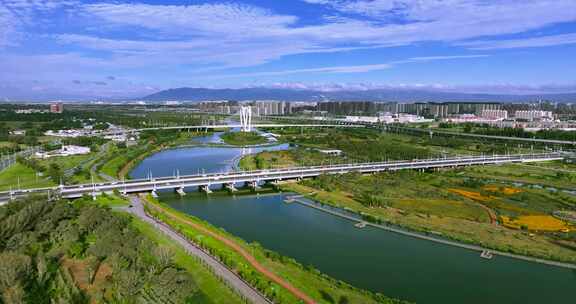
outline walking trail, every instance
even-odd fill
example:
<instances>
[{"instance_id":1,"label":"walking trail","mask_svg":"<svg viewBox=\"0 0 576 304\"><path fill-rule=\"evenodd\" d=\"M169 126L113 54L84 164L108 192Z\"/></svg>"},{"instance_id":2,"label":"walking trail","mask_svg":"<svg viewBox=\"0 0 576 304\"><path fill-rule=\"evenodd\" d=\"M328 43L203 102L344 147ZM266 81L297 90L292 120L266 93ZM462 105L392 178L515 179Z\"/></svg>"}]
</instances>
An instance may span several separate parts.
<instances>
[{"instance_id":1,"label":"walking trail","mask_svg":"<svg viewBox=\"0 0 576 304\"><path fill-rule=\"evenodd\" d=\"M154 226L156 230L161 232L178 244L190 255L198 257L204 264L211 268L213 272L231 287L251 303L256 304L272 304L269 300L257 290L246 282L230 269L216 258L190 241L166 224L153 218L146 213L144 209L142 200L136 196L130 196L131 207L122 207L122 209L129 213Z\"/></svg>"}]
</instances>

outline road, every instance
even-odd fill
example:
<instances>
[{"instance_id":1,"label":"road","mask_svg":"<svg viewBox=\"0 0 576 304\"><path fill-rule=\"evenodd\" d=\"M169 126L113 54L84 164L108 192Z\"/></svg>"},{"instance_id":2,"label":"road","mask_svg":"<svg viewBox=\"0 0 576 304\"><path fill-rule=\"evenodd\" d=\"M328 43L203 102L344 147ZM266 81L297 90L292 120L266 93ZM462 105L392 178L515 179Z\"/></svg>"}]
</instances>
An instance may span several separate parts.
<instances>
[{"instance_id":1,"label":"road","mask_svg":"<svg viewBox=\"0 0 576 304\"><path fill-rule=\"evenodd\" d=\"M268 304L272 303L232 271L214 257L210 255L175 231L169 226L150 217L144 210L143 204L140 197L134 196L130 196L132 207L123 208L125 211L150 224L181 246L189 254L197 257L210 267L216 275L228 283L228 285L252 303L259 304Z\"/></svg>"}]
</instances>

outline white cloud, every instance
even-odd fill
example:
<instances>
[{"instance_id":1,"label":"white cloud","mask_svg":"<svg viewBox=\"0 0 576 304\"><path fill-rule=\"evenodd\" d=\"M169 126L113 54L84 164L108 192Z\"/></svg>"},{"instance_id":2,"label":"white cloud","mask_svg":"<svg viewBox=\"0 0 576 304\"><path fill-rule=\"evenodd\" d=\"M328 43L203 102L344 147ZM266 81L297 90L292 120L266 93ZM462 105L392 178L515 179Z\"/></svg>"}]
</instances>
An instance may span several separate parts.
<instances>
[{"instance_id":1,"label":"white cloud","mask_svg":"<svg viewBox=\"0 0 576 304\"><path fill-rule=\"evenodd\" d=\"M107 74L125 70L146 69L151 72L174 70L170 77L182 81L194 76L220 77L214 73L225 68L258 66L291 55L339 52L409 45L432 41L446 43L472 49L487 49L544 46L574 43L576 33L518 39L500 40L500 36L521 33L526 37L533 31L559 23L576 21L576 1L572 0L371 0L301 0L317 6L325 6L323 18L312 22L258 7L228 2L197 5L159 5L114 1L92 1L88 4L73 0L0 0L0 49L9 45L14 45L20 35L30 34L57 41L62 49L60 54L21 55L15 52L0 54L0 80L15 77L33 77L40 69L44 75L87 73L98 74L104 69ZM437 57L413 57L407 61L387 62L368 65L349 65L335 66L333 62L321 60L317 63L333 66L241 74L259 76L274 76L304 73L360 73L387 69L395 65L444 59ZM71 28L57 27L57 33L49 32L51 28L38 25L39 20L63 16L77 22ZM52 51L59 46L41 44ZM28 36L32 45L34 36ZM457 59L447 55L446 59Z\"/></svg>"},{"instance_id":2,"label":"white cloud","mask_svg":"<svg viewBox=\"0 0 576 304\"><path fill-rule=\"evenodd\" d=\"M17 21L11 11L4 7L0 6L0 48L10 45L13 43L16 33L17 27Z\"/></svg>"},{"instance_id":3,"label":"white cloud","mask_svg":"<svg viewBox=\"0 0 576 304\"><path fill-rule=\"evenodd\" d=\"M571 34L565 34L546 36L529 38L519 39L497 40L480 40L476 41L459 43L458 45L467 47L471 49L480 50L498 49L519 48L544 47L561 45L576 44L576 33Z\"/></svg>"},{"instance_id":4,"label":"white cloud","mask_svg":"<svg viewBox=\"0 0 576 304\"><path fill-rule=\"evenodd\" d=\"M219 33L225 36L240 37L250 37L256 34L273 35L275 31L284 29L298 19L292 16L275 15L268 11L257 7L232 3L222 4L209 4L182 6L170 5L124 4L109 4L101 4L87 5L82 8L88 14L101 18L105 21L119 24L136 26L158 30L172 34L187 36L202 36Z\"/></svg>"},{"instance_id":5,"label":"white cloud","mask_svg":"<svg viewBox=\"0 0 576 304\"><path fill-rule=\"evenodd\" d=\"M375 71L386 70L398 65L421 62L425 62L442 60L469 59L488 57L490 55L457 55L453 56L438 56L414 57L403 60L394 61L387 63L363 65L359 65L337 66L314 68L298 69L278 71L248 73L236 74L231 74L220 76L214 76L215 79L224 78L253 77L272 76L278 76L294 74L311 73L362 73Z\"/></svg>"},{"instance_id":6,"label":"white cloud","mask_svg":"<svg viewBox=\"0 0 576 304\"><path fill-rule=\"evenodd\" d=\"M508 83L492 83L473 85L456 85L437 83L376 83L372 82L360 83L326 83L277 82L273 83L264 83L255 87L279 88L301 90L314 90L326 92L343 91L393 90L416 90L446 92L476 93L481 94L515 94L519 95L567 93L571 93L576 92L576 83L552 84L536 84L532 85Z\"/></svg>"},{"instance_id":7,"label":"white cloud","mask_svg":"<svg viewBox=\"0 0 576 304\"><path fill-rule=\"evenodd\" d=\"M179 6L173 5L123 4L111 3L84 5L79 9L86 18L109 25L142 28L137 32L145 37L162 37L137 41L105 39L78 35L60 35L60 41L117 54L172 56L182 63L195 64L209 64L230 67L258 65L290 55L312 53L339 52L365 48L373 48L406 45L426 41L441 41L454 43L479 37L518 33L540 28L551 24L576 20L576 4L575 0L523 1L503 1L487 2L483 0L397 0L349 1L305 0L306 2L327 5L348 16L328 16L324 23L300 26L296 16L279 15L267 10L253 6L228 3Z\"/></svg>"}]
</instances>

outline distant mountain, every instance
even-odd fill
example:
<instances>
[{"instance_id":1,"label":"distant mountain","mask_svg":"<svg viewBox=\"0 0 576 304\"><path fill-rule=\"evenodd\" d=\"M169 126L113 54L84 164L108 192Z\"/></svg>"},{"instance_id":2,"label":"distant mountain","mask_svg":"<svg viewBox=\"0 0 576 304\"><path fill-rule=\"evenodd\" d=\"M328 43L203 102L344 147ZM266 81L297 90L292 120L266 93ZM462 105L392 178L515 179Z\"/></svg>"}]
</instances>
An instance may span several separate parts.
<instances>
[{"instance_id":1,"label":"distant mountain","mask_svg":"<svg viewBox=\"0 0 576 304\"><path fill-rule=\"evenodd\" d=\"M347 101L378 101L401 102L421 102L434 101L439 102L458 101L485 102L489 101L498 102L523 102L543 100L548 100L562 102L576 102L576 93L556 94L528 95L484 94L450 92L417 90L391 89L381 89L354 91L332 91L328 92L311 90L264 88L222 89L192 88L175 88L161 91L141 99L148 101L157 101L176 100L185 101L220 100L267 100L265 99L292 101L322 101L326 100Z\"/></svg>"}]
</instances>

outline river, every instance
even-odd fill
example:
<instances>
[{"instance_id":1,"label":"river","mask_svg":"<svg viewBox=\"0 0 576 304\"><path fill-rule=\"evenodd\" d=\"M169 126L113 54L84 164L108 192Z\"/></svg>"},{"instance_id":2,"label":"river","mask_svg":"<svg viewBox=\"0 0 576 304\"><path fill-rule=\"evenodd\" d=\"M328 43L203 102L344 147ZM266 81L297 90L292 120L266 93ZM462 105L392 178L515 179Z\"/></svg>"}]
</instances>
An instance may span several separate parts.
<instances>
[{"instance_id":1,"label":"river","mask_svg":"<svg viewBox=\"0 0 576 304\"><path fill-rule=\"evenodd\" d=\"M477 252L434 243L368 227L361 229L355 228L351 222L296 203L283 203L284 194L252 196L206 195L193 192L182 198L169 191L160 193L160 199L176 209L201 218L250 242L255 241L267 248L293 258L305 265L311 265L335 278L345 281L355 286L394 297L422 303L573 303L576 287L576 273L570 270L506 258L498 256L491 260L481 259ZM253 148L252 152L241 148L202 147L182 148L160 152L144 160L130 173L134 177L144 177L151 170L154 176L171 175L180 167L180 174L190 174L200 172L217 172L231 169L235 161L245 153L252 153L265 149L273 150L287 149L287 144L262 148ZM204 143L218 141L218 134L200 139Z\"/></svg>"}]
</instances>

